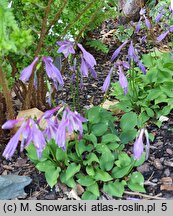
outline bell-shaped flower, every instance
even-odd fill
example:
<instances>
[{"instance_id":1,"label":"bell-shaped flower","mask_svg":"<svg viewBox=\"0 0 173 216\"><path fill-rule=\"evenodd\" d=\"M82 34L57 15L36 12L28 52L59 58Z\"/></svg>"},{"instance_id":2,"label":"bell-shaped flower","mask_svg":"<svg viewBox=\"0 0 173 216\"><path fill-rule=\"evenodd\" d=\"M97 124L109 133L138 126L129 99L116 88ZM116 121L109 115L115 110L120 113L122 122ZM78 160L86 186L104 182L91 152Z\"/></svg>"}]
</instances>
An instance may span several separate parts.
<instances>
[{"instance_id":1,"label":"bell-shaped flower","mask_svg":"<svg viewBox=\"0 0 173 216\"><path fill-rule=\"evenodd\" d=\"M8 120L2 125L2 129L11 129L19 122L24 120L24 118L18 118L20 119Z\"/></svg>"},{"instance_id":2,"label":"bell-shaped flower","mask_svg":"<svg viewBox=\"0 0 173 216\"><path fill-rule=\"evenodd\" d=\"M84 118L77 112L72 112L67 106L65 110L64 110L61 122L60 121L57 133L56 140L57 144L63 149L66 149L66 130L70 136L73 132L75 132L79 131L81 137L83 133L83 128L82 123L87 121L88 120Z\"/></svg>"},{"instance_id":3,"label":"bell-shaped flower","mask_svg":"<svg viewBox=\"0 0 173 216\"><path fill-rule=\"evenodd\" d=\"M56 43L60 46L57 52L59 53L63 53L65 57L66 58L67 58L69 54L75 54L75 51L73 46L75 46L72 44L74 43L68 40L63 40L65 41L59 41Z\"/></svg>"},{"instance_id":4,"label":"bell-shaped flower","mask_svg":"<svg viewBox=\"0 0 173 216\"><path fill-rule=\"evenodd\" d=\"M125 76L121 65L117 68L119 68L119 74L118 72L119 76L119 82L121 86L124 91L125 96L128 92L128 82L126 76Z\"/></svg>"},{"instance_id":5,"label":"bell-shaped flower","mask_svg":"<svg viewBox=\"0 0 173 216\"><path fill-rule=\"evenodd\" d=\"M134 158L135 160L139 160L141 157L144 150L143 137L145 128L144 130L144 128L140 130L139 136L136 140L134 144L134 148L133 152Z\"/></svg>"},{"instance_id":6,"label":"bell-shaped flower","mask_svg":"<svg viewBox=\"0 0 173 216\"><path fill-rule=\"evenodd\" d=\"M78 43L79 44L77 44L81 51L82 51L81 60L81 64L80 68L81 74L83 77L88 77L88 71L90 71L93 77L94 78L96 79L97 78L97 74L95 70L94 69L95 64L96 66L96 61L94 57L92 56L94 55L92 55L84 49L82 45Z\"/></svg>"},{"instance_id":7,"label":"bell-shaped flower","mask_svg":"<svg viewBox=\"0 0 173 216\"><path fill-rule=\"evenodd\" d=\"M22 73L21 74L19 79L24 82L24 83L28 81L32 73L34 65L35 65L38 60L38 57L36 57L32 63L30 65L23 69Z\"/></svg>"},{"instance_id":8,"label":"bell-shaped flower","mask_svg":"<svg viewBox=\"0 0 173 216\"><path fill-rule=\"evenodd\" d=\"M45 64L45 69L48 76L54 83L56 90L57 88L57 83L59 83L62 87L64 84L64 82L61 74L59 70L53 63L53 59L50 57L44 57L42 58Z\"/></svg>"},{"instance_id":9,"label":"bell-shaped flower","mask_svg":"<svg viewBox=\"0 0 173 216\"><path fill-rule=\"evenodd\" d=\"M26 120L24 119L21 125L17 131L7 144L7 145L3 153L3 156L7 159L11 158L13 155L18 145L19 141L21 141L20 151L21 149L21 151L32 142L35 145L38 157L40 158L43 150L44 150L46 143L44 136L42 132L38 127L38 126L34 121L33 119L28 119ZM14 123L13 125L15 126Z\"/></svg>"},{"instance_id":10,"label":"bell-shaped flower","mask_svg":"<svg viewBox=\"0 0 173 216\"><path fill-rule=\"evenodd\" d=\"M96 66L96 61L94 57L93 58L93 54L92 56L89 52L86 51L82 45L78 43L79 44L77 44L80 49L81 50L83 54L83 58L89 67L90 65L90 68L94 68L95 64Z\"/></svg>"},{"instance_id":11,"label":"bell-shaped flower","mask_svg":"<svg viewBox=\"0 0 173 216\"><path fill-rule=\"evenodd\" d=\"M105 80L104 81L104 85L103 83L102 90L103 92L107 92L110 85L111 77L114 67L112 67L109 72Z\"/></svg>"},{"instance_id":12,"label":"bell-shaped flower","mask_svg":"<svg viewBox=\"0 0 173 216\"><path fill-rule=\"evenodd\" d=\"M111 61L114 61L115 59L119 54L122 48L127 44L128 40L127 40L115 50L111 58Z\"/></svg>"}]
</instances>

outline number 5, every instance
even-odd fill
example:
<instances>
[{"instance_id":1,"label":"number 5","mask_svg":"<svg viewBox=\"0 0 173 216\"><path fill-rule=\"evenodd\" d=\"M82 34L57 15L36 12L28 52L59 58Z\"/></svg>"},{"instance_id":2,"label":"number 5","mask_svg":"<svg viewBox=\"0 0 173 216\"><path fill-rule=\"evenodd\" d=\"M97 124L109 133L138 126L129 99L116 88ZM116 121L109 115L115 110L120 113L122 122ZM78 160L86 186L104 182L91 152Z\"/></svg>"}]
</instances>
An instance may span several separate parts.
<instances>
[{"instance_id":1,"label":"number 5","mask_svg":"<svg viewBox=\"0 0 173 216\"><path fill-rule=\"evenodd\" d=\"M166 211L167 209L167 204L166 203L162 203L161 209L162 211Z\"/></svg>"}]
</instances>

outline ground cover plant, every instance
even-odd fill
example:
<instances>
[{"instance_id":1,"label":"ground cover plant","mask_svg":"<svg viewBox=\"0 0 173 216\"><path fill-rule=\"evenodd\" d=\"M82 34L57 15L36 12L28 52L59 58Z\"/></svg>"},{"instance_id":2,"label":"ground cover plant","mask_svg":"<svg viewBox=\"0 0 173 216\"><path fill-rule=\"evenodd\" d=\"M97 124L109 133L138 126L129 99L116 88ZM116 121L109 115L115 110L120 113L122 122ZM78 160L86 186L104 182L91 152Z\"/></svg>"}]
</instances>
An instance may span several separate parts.
<instances>
[{"instance_id":1,"label":"ground cover plant","mask_svg":"<svg viewBox=\"0 0 173 216\"><path fill-rule=\"evenodd\" d=\"M110 66L109 71L102 85L103 103L87 109L81 106L79 93L83 91L85 80L99 79L97 72L97 59L89 51L93 49L106 54L110 50L101 40L89 39L89 35L97 29L102 22L119 16L118 2L110 0L96 1L26 0L14 1L0 0L0 52L1 58L0 63L0 97L1 110L0 119L1 129L0 134L7 134L7 129L11 131L10 138L3 150L2 156L7 160L13 160L13 156L20 145L20 152L25 151L26 156L31 160L37 170L43 173L49 187L53 189L58 182L66 185L70 188L75 188L77 184L85 188L80 198L86 200L99 199L102 192L117 199L123 197L125 190L146 193L144 176L136 169L149 159L150 151L152 147L150 143L154 141L154 135L150 130L151 124L161 127L163 121L171 114L173 107L173 75L172 44L171 40L173 28L173 8L169 1L160 1L154 9L152 5L157 3L149 0L145 6L141 2L138 13L139 19L131 22L129 30L123 31L123 26L118 24L114 36L120 45L115 47L110 59ZM64 101L57 99L62 90L68 83L70 87L69 97L71 102L69 104ZM42 111L39 116L24 115L18 116L19 111L26 111L35 107ZM107 110L102 107L106 98L115 98L118 102ZM160 43L166 40L170 50L163 53L160 49ZM138 39L148 50L144 55L136 45ZM20 107L14 106L14 100L19 100ZM118 81L110 81L115 73ZM155 29L159 29L158 34L155 33ZM128 146L133 146L129 152ZM110 110L114 110L113 114Z\"/></svg>"}]
</instances>

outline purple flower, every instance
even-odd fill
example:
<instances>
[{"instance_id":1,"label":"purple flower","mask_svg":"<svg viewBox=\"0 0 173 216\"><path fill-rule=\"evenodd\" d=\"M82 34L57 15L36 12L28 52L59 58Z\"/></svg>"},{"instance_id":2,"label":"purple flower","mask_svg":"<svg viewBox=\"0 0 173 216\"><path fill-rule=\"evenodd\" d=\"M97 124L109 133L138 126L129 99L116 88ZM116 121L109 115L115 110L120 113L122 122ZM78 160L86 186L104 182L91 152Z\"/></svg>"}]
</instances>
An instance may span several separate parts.
<instances>
[{"instance_id":1,"label":"purple flower","mask_svg":"<svg viewBox=\"0 0 173 216\"><path fill-rule=\"evenodd\" d=\"M46 72L49 78L53 80L56 90L57 88L57 83L59 83L62 87L64 84L64 82L62 76L60 72L53 63L53 59L50 57L42 57L43 61L44 61L45 65Z\"/></svg>"},{"instance_id":2,"label":"purple flower","mask_svg":"<svg viewBox=\"0 0 173 216\"><path fill-rule=\"evenodd\" d=\"M19 122L25 119L23 118L18 118L20 119L9 120L5 122L2 126L2 129L11 129Z\"/></svg>"},{"instance_id":3,"label":"purple flower","mask_svg":"<svg viewBox=\"0 0 173 216\"><path fill-rule=\"evenodd\" d=\"M122 66L121 65L117 68L119 68L119 82L124 91L125 96L128 92L128 82L126 77L123 72Z\"/></svg>"},{"instance_id":4,"label":"purple flower","mask_svg":"<svg viewBox=\"0 0 173 216\"><path fill-rule=\"evenodd\" d=\"M10 159L13 155L17 147L20 137L21 133L23 129L22 126L21 126L15 134L10 140L7 145L2 155L7 159Z\"/></svg>"},{"instance_id":5,"label":"purple flower","mask_svg":"<svg viewBox=\"0 0 173 216\"><path fill-rule=\"evenodd\" d=\"M163 11L159 13L155 18L156 23L160 23L159 22L164 14L165 14L165 11Z\"/></svg>"},{"instance_id":6,"label":"purple flower","mask_svg":"<svg viewBox=\"0 0 173 216\"><path fill-rule=\"evenodd\" d=\"M160 42L168 35L169 31L163 33L158 37L157 38L157 42Z\"/></svg>"},{"instance_id":7,"label":"purple flower","mask_svg":"<svg viewBox=\"0 0 173 216\"><path fill-rule=\"evenodd\" d=\"M51 139L57 140L56 139L59 125L58 123L58 119L55 117L54 121L53 119L46 119L47 126L45 130L44 129L43 133L47 138L49 142Z\"/></svg>"},{"instance_id":8,"label":"purple flower","mask_svg":"<svg viewBox=\"0 0 173 216\"><path fill-rule=\"evenodd\" d=\"M77 46L78 44L78 46L81 50L83 54L83 58L87 64L88 66L89 64L90 68L94 68L95 64L96 66L96 61L94 57L92 56L94 55L92 55L84 49L82 45L78 43Z\"/></svg>"},{"instance_id":9,"label":"purple flower","mask_svg":"<svg viewBox=\"0 0 173 216\"><path fill-rule=\"evenodd\" d=\"M114 67L113 66L110 70L110 71L107 76L105 80L104 81L104 85L103 83L102 90L103 92L107 92L108 88L109 88L111 79L111 75L113 71Z\"/></svg>"},{"instance_id":10,"label":"purple flower","mask_svg":"<svg viewBox=\"0 0 173 216\"><path fill-rule=\"evenodd\" d=\"M34 65L35 65L38 60L38 57L36 57L32 63L30 65L23 69L22 73L21 74L19 79L24 82L24 83L28 81L32 73Z\"/></svg>"},{"instance_id":11,"label":"purple flower","mask_svg":"<svg viewBox=\"0 0 173 216\"><path fill-rule=\"evenodd\" d=\"M138 22L137 26L136 27L136 32L138 33L141 27L141 18Z\"/></svg>"},{"instance_id":12,"label":"purple flower","mask_svg":"<svg viewBox=\"0 0 173 216\"><path fill-rule=\"evenodd\" d=\"M88 70L90 71L93 77L94 78L96 79L97 78L97 74L95 70L94 69L95 64L96 66L96 61L94 57L90 53L85 50L81 44L78 44L78 46L81 50L82 51L81 60L81 64L80 68L81 74L83 77L88 77Z\"/></svg>"},{"instance_id":13,"label":"purple flower","mask_svg":"<svg viewBox=\"0 0 173 216\"><path fill-rule=\"evenodd\" d=\"M83 77L88 77L88 66L83 57L82 55L81 58L81 63L80 70L82 74Z\"/></svg>"},{"instance_id":14,"label":"purple flower","mask_svg":"<svg viewBox=\"0 0 173 216\"><path fill-rule=\"evenodd\" d=\"M40 158L43 150L44 150L46 143L44 136L41 130L39 129L37 124L31 119L26 119L28 120L23 119L23 121L20 127L15 134L10 140L7 145L3 153L3 156L7 159L8 159L12 157L16 149L19 142L20 140L21 142L20 151L21 149L21 151L32 142L35 145L38 157ZM11 120L7 121L7 127L9 124L9 128L12 128L12 125L16 126L15 125L13 122L10 126L9 121Z\"/></svg>"},{"instance_id":15,"label":"purple flower","mask_svg":"<svg viewBox=\"0 0 173 216\"><path fill-rule=\"evenodd\" d=\"M140 130L140 132L139 136L136 140L134 144L134 152L133 155L134 153L134 158L135 160L139 160L141 157L144 150L143 137L144 132L144 128Z\"/></svg>"},{"instance_id":16,"label":"purple flower","mask_svg":"<svg viewBox=\"0 0 173 216\"><path fill-rule=\"evenodd\" d=\"M139 68L140 68L144 75L146 74L146 69L142 62L141 62L139 59L137 63Z\"/></svg>"},{"instance_id":17,"label":"purple flower","mask_svg":"<svg viewBox=\"0 0 173 216\"><path fill-rule=\"evenodd\" d=\"M135 59L137 55L136 56L135 50L133 44L133 43L131 40L130 45L128 51L128 58L129 62L130 62Z\"/></svg>"},{"instance_id":18,"label":"purple flower","mask_svg":"<svg viewBox=\"0 0 173 216\"><path fill-rule=\"evenodd\" d=\"M148 29L151 29L151 24L148 18L144 15L145 21L145 23Z\"/></svg>"},{"instance_id":19,"label":"purple flower","mask_svg":"<svg viewBox=\"0 0 173 216\"><path fill-rule=\"evenodd\" d=\"M66 59L70 53L73 54L75 54L75 49L74 51L73 43L72 42L68 40L63 40L65 41L59 41L56 43L60 46L57 52L59 53L63 53L65 57Z\"/></svg>"},{"instance_id":20,"label":"purple flower","mask_svg":"<svg viewBox=\"0 0 173 216\"><path fill-rule=\"evenodd\" d=\"M75 111L75 112L70 111L70 110L67 106L63 113L63 116L58 128L56 139L57 144L61 147L61 148L66 149L66 129L70 135L71 134L75 131L75 132L79 131L81 137L83 133L83 128L82 123L87 121L87 119L83 118L79 113Z\"/></svg>"},{"instance_id":21,"label":"purple flower","mask_svg":"<svg viewBox=\"0 0 173 216\"><path fill-rule=\"evenodd\" d=\"M122 48L127 44L128 40L127 39L124 43L115 50L111 58L111 61L114 61L115 59L119 54Z\"/></svg>"},{"instance_id":22,"label":"purple flower","mask_svg":"<svg viewBox=\"0 0 173 216\"><path fill-rule=\"evenodd\" d=\"M45 111L44 113L38 121L40 122L40 119L44 118L45 119L51 118L53 114L61 108L61 106L58 106L50 110Z\"/></svg>"},{"instance_id":23,"label":"purple flower","mask_svg":"<svg viewBox=\"0 0 173 216\"><path fill-rule=\"evenodd\" d=\"M94 57L88 52L85 50L81 44L78 44L78 46L81 50L82 51L81 60L81 64L80 69L82 77L88 77L88 71L90 71L93 77L94 78L96 79L97 78L97 74L95 70L94 69L95 64L96 66L96 61Z\"/></svg>"}]
</instances>

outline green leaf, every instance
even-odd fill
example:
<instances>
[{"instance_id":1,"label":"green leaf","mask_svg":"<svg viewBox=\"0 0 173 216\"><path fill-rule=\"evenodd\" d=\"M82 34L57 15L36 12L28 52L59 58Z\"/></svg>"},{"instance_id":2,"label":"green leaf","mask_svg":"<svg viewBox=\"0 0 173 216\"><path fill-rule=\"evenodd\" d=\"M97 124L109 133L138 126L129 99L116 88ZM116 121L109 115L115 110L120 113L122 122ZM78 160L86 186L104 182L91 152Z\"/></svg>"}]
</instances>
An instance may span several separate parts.
<instances>
[{"instance_id":1,"label":"green leaf","mask_svg":"<svg viewBox=\"0 0 173 216\"><path fill-rule=\"evenodd\" d=\"M135 173L131 173L133 174L131 175L127 184L130 190L131 189L132 191L139 192L146 192L144 188L144 179L143 175L139 172L133 172Z\"/></svg>"},{"instance_id":2,"label":"green leaf","mask_svg":"<svg viewBox=\"0 0 173 216\"><path fill-rule=\"evenodd\" d=\"M93 194L98 197L100 196L99 188L97 183L95 181L95 183L87 187L87 191L91 192Z\"/></svg>"},{"instance_id":3,"label":"green leaf","mask_svg":"<svg viewBox=\"0 0 173 216\"><path fill-rule=\"evenodd\" d=\"M110 174L100 169L97 169L94 177L96 180L104 181L104 182L112 180L112 177L109 175Z\"/></svg>"},{"instance_id":4,"label":"green leaf","mask_svg":"<svg viewBox=\"0 0 173 216\"><path fill-rule=\"evenodd\" d=\"M125 167L114 167L112 171L112 177L115 178L121 178L127 175L127 173L128 175L132 167L132 165L129 165Z\"/></svg>"},{"instance_id":5,"label":"green leaf","mask_svg":"<svg viewBox=\"0 0 173 216\"><path fill-rule=\"evenodd\" d=\"M84 186L89 186L95 183L95 182L92 177L88 176L82 176L81 178L77 180L78 183Z\"/></svg>"},{"instance_id":6,"label":"green leaf","mask_svg":"<svg viewBox=\"0 0 173 216\"><path fill-rule=\"evenodd\" d=\"M137 124L137 114L133 112L131 112L124 114L121 118L120 122L120 126L123 131L125 131L132 130Z\"/></svg>"},{"instance_id":7,"label":"green leaf","mask_svg":"<svg viewBox=\"0 0 173 216\"><path fill-rule=\"evenodd\" d=\"M54 167L50 167L50 168L46 170L45 174L46 180L50 187L52 188L57 182L57 180L59 176L60 171L61 171L60 167L54 168L56 167L52 168Z\"/></svg>"},{"instance_id":8,"label":"green leaf","mask_svg":"<svg viewBox=\"0 0 173 216\"><path fill-rule=\"evenodd\" d=\"M96 146L96 151L101 154L107 151L109 151L109 149L107 145L106 144L98 143Z\"/></svg>"},{"instance_id":9,"label":"green leaf","mask_svg":"<svg viewBox=\"0 0 173 216\"><path fill-rule=\"evenodd\" d=\"M35 146L33 145L35 144L30 144L30 145L26 147L27 153L27 155L32 162L37 163L39 159L38 158Z\"/></svg>"},{"instance_id":10,"label":"green leaf","mask_svg":"<svg viewBox=\"0 0 173 216\"><path fill-rule=\"evenodd\" d=\"M146 112L149 117L154 117L154 115L155 115L153 110L150 108L146 108Z\"/></svg>"},{"instance_id":11,"label":"green leaf","mask_svg":"<svg viewBox=\"0 0 173 216\"><path fill-rule=\"evenodd\" d=\"M129 143L129 142L134 140L136 136L137 132L137 130L135 129L128 129L130 130L123 131L120 135L120 139L122 144L126 144Z\"/></svg>"},{"instance_id":12,"label":"green leaf","mask_svg":"<svg viewBox=\"0 0 173 216\"><path fill-rule=\"evenodd\" d=\"M85 191L82 196L82 200L97 200L97 196L92 193L89 191Z\"/></svg>"},{"instance_id":13,"label":"green leaf","mask_svg":"<svg viewBox=\"0 0 173 216\"><path fill-rule=\"evenodd\" d=\"M131 159L128 155L127 153L123 152L121 152L118 156L118 160L114 163L119 167L125 167L131 164L132 160Z\"/></svg>"},{"instance_id":14,"label":"green leaf","mask_svg":"<svg viewBox=\"0 0 173 216\"><path fill-rule=\"evenodd\" d=\"M124 114L121 118L120 122L120 126L123 131L125 131L132 130L137 124L137 114L133 112L131 112Z\"/></svg>"},{"instance_id":15,"label":"green leaf","mask_svg":"<svg viewBox=\"0 0 173 216\"><path fill-rule=\"evenodd\" d=\"M68 167L66 171L66 180L70 179L72 177L78 172L79 172L81 167L80 164L78 165L74 163L71 163Z\"/></svg>"},{"instance_id":16,"label":"green leaf","mask_svg":"<svg viewBox=\"0 0 173 216\"><path fill-rule=\"evenodd\" d=\"M89 108L88 114L88 118L89 122L92 122L90 123L95 124L99 122L101 118L100 117L100 110L101 108L97 106L92 107L90 110Z\"/></svg>"},{"instance_id":17,"label":"green leaf","mask_svg":"<svg viewBox=\"0 0 173 216\"><path fill-rule=\"evenodd\" d=\"M91 165L93 161L94 162L100 163L99 162L99 160L95 153L89 153L87 156L87 160L84 160L83 163L85 165Z\"/></svg>"},{"instance_id":18,"label":"green leaf","mask_svg":"<svg viewBox=\"0 0 173 216\"><path fill-rule=\"evenodd\" d=\"M44 161L37 163L36 167L39 171L44 172L45 172L50 169L54 169L55 168L55 164L49 160L45 160L47 161Z\"/></svg>"},{"instance_id":19,"label":"green leaf","mask_svg":"<svg viewBox=\"0 0 173 216\"><path fill-rule=\"evenodd\" d=\"M124 184L120 182L116 181L117 182L112 183L114 182L110 182L106 184L105 183L103 187L103 191L104 191L110 195L113 196L118 197L122 197L122 196L124 192Z\"/></svg>"},{"instance_id":20,"label":"green leaf","mask_svg":"<svg viewBox=\"0 0 173 216\"><path fill-rule=\"evenodd\" d=\"M76 142L76 146L75 144L77 154L79 155L77 156L81 156L83 152L88 152L92 151L93 147L93 145L89 144L87 145L85 140L83 139L78 142Z\"/></svg>"},{"instance_id":21,"label":"green leaf","mask_svg":"<svg viewBox=\"0 0 173 216\"><path fill-rule=\"evenodd\" d=\"M62 148L57 148L56 153L56 159L59 161L64 161L66 158L66 152L61 149Z\"/></svg>"},{"instance_id":22,"label":"green leaf","mask_svg":"<svg viewBox=\"0 0 173 216\"><path fill-rule=\"evenodd\" d=\"M108 151L104 152L100 158L99 157L100 161L100 168L103 170L110 171L112 168L114 164L114 156L109 149Z\"/></svg>"},{"instance_id":23,"label":"green leaf","mask_svg":"<svg viewBox=\"0 0 173 216\"><path fill-rule=\"evenodd\" d=\"M92 126L92 133L96 136L101 136L107 131L108 127L108 122L105 123L105 122L101 123L98 123Z\"/></svg>"},{"instance_id":24,"label":"green leaf","mask_svg":"<svg viewBox=\"0 0 173 216\"><path fill-rule=\"evenodd\" d=\"M94 176L95 174L94 168L91 166L87 166L86 169L86 171L89 176Z\"/></svg>"},{"instance_id":25,"label":"green leaf","mask_svg":"<svg viewBox=\"0 0 173 216\"><path fill-rule=\"evenodd\" d=\"M105 134L107 135L103 135L102 138L102 143L106 143L107 145L107 143L120 141L120 139L118 138L119 137L114 134Z\"/></svg>"},{"instance_id":26,"label":"green leaf","mask_svg":"<svg viewBox=\"0 0 173 216\"><path fill-rule=\"evenodd\" d=\"M60 178L61 182L67 185L68 187L73 188L77 185L76 184L73 177L72 177L67 180L66 177L66 173L64 170L62 173L61 171Z\"/></svg>"},{"instance_id":27,"label":"green leaf","mask_svg":"<svg viewBox=\"0 0 173 216\"><path fill-rule=\"evenodd\" d=\"M90 133L92 134L86 134L82 137L85 139L91 141L94 145L97 144L97 138L94 134Z\"/></svg>"}]
</instances>

